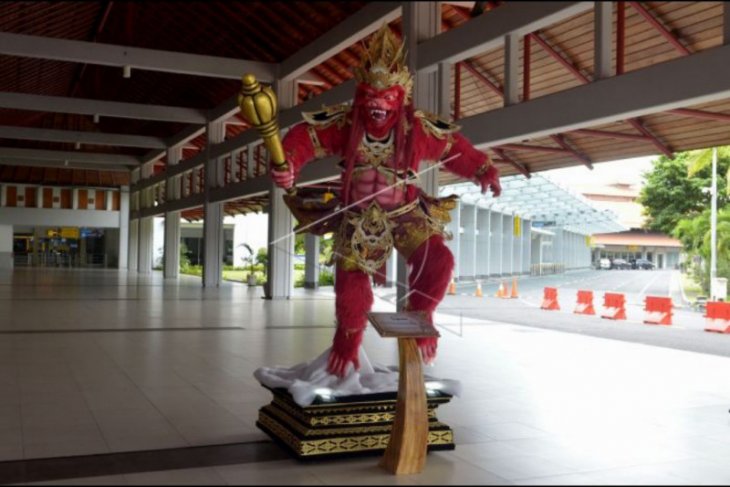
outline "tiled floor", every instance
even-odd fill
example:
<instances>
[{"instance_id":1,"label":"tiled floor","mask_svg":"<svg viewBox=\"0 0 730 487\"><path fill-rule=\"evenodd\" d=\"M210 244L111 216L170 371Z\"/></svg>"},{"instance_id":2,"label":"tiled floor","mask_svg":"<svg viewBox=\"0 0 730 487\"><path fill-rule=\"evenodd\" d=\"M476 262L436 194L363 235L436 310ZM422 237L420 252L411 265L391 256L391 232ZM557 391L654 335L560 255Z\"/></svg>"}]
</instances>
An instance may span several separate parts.
<instances>
[{"instance_id":1,"label":"tiled floor","mask_svg":"<svg viewBox=\"0 0 730 487\"><path fill-rule=\"evenodd\" d=\"M219 289L201 289L197 278L181 278L178 284L165 284L159 275L144 276L106 271L37 271L20 269L0 274L0 461L220 444L267 439L254 425L258 409L271 397L251 376L260 365L290 365L314 358L329 346L333 330L333 300L329 290L316 294L300 292L290 301L267 302L244 286L227 284ZM457 446L455 451L431 453L423 474L397 477L381 472L374 457L304 464L289 460L54 481L58 484L529 484L726 484L730 482L730 358L499 323L444 317L439 358L430 375L462 380L464 394L438 410L439 419L454 427ZM370 328L363 343L372 362L388 365L397 364L396 341L382 339ZM386 311L392 306L379 300L376 306Z\"/></svg>"}]
</instances>

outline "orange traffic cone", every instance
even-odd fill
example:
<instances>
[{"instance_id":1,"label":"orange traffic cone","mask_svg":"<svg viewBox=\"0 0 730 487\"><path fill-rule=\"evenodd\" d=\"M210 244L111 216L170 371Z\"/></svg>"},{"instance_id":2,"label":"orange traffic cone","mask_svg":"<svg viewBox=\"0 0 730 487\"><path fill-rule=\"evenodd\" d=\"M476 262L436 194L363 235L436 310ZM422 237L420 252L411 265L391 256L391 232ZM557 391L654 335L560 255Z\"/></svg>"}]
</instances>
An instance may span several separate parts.
<instances>
[{"instance_id":1,"label":"orange traffic cone","mask_svg":"<svg viewBox=\"0 0 730 487\"><path fill-rule=\"evenodd\" d=\"M499 298L502 298L506 295L506 291L503 283L500 283L499 287L495 296Z\"/></svg>"},{"instance_id":2,"label":"orange traffic cone","mask_svg":"<svg viewBox=\"0 0 730 487\"><path fill-rule=\"evenodd\" d=\"M453 277L449 285L448 292L449 295L455 295L456 293L456 287L455 280Z\"/></svg>"},{"instance_id":3,"label":"orange traffic cone","mask_svg":"<svg viewBox=\"0 0 730 487\"><path fill-rule=\"evenodd\" d=\"M513 281L511 291L510 298L517 298L519 297L517 289L517 283L516 279L513 279Z\"/></svg>"},{"instance_id":4,"label":"orange traffic cone","mask_svg":"<svg viewBox=\"0 0 730 487\"><path fill-rule=\"evenodd\" d=\"M483 295L481 281L477 281L477 285L475 293L476 298L477 297L482 297Z\"/></svg>"}]
</instances>

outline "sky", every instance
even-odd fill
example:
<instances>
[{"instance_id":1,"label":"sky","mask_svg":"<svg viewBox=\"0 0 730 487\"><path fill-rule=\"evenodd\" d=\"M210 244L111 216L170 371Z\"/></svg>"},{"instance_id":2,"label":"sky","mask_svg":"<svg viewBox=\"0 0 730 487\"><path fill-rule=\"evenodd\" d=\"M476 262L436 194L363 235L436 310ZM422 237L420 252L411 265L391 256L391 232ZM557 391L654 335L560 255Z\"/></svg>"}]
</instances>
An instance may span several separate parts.
<instances>
[{"instance_id":1,"label":"sky","mask_svg":"<svg viewBox=\"0 0 730 487\"><path fill-rule=\"evenodd\" d=\"M642 185L642 173L649 171L652 166L651 161L659 156L647 156L606 162L596 163L592 171L583 165L545 171L541 173L569 187L575 184L609 184L618 182Z\"/></svg>"}]
</instances>

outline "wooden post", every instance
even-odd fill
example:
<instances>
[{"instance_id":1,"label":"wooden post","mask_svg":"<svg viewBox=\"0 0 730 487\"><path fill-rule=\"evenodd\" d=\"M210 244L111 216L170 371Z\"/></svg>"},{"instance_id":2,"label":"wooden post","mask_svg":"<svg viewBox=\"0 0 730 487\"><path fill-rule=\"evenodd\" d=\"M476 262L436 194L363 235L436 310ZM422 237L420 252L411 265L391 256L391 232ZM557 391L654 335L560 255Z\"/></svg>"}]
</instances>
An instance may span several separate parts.
<instances>
[{"instance_id":1,"label":"wooden post","mask_svg":"<svg viewBox=\"0 0 730 487\"><path fill-rule=\"evenodd\" d=\"M399 384L397 396L395 416L389 441L380 463L381 467L395 475L420 473L423 469L428 447L429 424L426 394L421 362L421 357L416 339L422 337L438 337L439 333L425 318L423 313L410 311L394 313L371 312L368 317L382 337L397 337L399 348Z\"/></svg>"},{"instance_id":2,"label":"wooden post","mask_svg":"<svg viewBox=\"0 0 730 487\"><path fill-rule=\"evenodd\" d=\"M399 338L399 383L394 422L389 442L379 465L393 474L407 474L420 473L424 465L427 452L428 436L429 427L428 423L426 395L422 371L421 359L415 338Z\"/></svg>"}]
</instances>

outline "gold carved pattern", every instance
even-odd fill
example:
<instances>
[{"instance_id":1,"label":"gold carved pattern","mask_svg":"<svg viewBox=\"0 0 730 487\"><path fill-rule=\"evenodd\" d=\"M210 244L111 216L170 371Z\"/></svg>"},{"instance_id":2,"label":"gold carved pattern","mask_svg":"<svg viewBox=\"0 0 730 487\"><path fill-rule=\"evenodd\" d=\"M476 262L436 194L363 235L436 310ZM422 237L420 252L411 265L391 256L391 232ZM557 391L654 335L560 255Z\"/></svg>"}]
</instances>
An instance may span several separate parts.
<instances>
[{"instance_id":1,"label":"gold carved pattern","mask_svg":"<svg viewBox=\"0 0 730 487\"><path fill-rule=\"evenodd\" d=\"M377 408L382 410L389 409L388 411L374 412L359 412L347 414L343 414L342 409L331 409L326 411L327 415L311 415L305 414L283 401L274 398L274 405L301 422L311 426L324 426L341 425L364 424L392 422L394 417L394 408L387 408L382 406ZM429 405L428 415L430 419L435 419L436 415L435 406ZM353 408L347 408L349 411Z\"/></svg>"},{"instance_id":2,"label":"gold carved pattern","mask_svg":"<svg viewBox=\"0 0 730 487\"><path fill-rule=\"evenodd\" d=\"M262 417L266 416L285 424L291 429L303 436L330 436L353 435L372 433L390 432L392 426L392 417L390 422L367 426L368 425L349 425L352 427L340 427L310 428L300 423L283 411L267 406L259 411L259 421ZM438 429L446 428L445 424L439 422L432 416L433 420L429 422L430 427Z\"/></svg>"},{"instance_id":3,"label":"gold carved pattern","mask_svg":"<svg viewBox=\"0 0 730 487\"><path fill-rule=\"evenodd\" d=\"M386 448L391 434L378 434L348 437L305 440L301 440L272 418L260 417L259 422L274 435L286 444L300 456L311 456L366 451ZM449 430L442 430L438 431L428 431L428 445L446 445L453 444L453 432Z\"/></svg>"},{"instance_id":4,"label":"gold carved pattern","mask_svg":"<svg viewBox=\"0 0 730 487\"><path fill-rule=\"evenodd\" d=\"M414 81L405 63L405 53L403 45L385 23L371 38L363 53L360 66L356 67L354 71L355 78L359 81L370 85L380 90L399 85L403 87L408 97Z\"/></svg>"}]
</instances>

